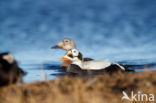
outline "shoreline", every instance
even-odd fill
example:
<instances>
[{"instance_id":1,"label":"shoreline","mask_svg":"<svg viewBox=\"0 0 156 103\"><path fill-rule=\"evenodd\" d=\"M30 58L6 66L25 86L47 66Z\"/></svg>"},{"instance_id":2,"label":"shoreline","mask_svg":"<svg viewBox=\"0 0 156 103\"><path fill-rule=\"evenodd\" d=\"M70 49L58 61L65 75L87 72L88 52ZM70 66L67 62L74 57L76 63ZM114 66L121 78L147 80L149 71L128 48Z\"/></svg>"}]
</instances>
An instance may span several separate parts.
<instances>
[{"instance_id":1,"label":"shoreline","mask_svg":"<svg viewBox=\"0 0 156 103\"><path fill-rule=\"evenodd\" d=\"M156 71L149 71L148 70L141 72L129 73L125 73L117 72L111 75L110 75L106 73L103 75L96 76L91 78L86 78L78 76L61 76L54 80L50 80L41 82L38 81L36 82L13 85L8 86L0 88L0 103L74 103L121 103L121 99L123 95L122 92L124 91L130 95L131 91L135 92L136 94L139 90L140 91L147 94L153 93L156 97ZM122 103L132 103L132 101L124 100L123 99Z\"/></svg>"}]
</instances>

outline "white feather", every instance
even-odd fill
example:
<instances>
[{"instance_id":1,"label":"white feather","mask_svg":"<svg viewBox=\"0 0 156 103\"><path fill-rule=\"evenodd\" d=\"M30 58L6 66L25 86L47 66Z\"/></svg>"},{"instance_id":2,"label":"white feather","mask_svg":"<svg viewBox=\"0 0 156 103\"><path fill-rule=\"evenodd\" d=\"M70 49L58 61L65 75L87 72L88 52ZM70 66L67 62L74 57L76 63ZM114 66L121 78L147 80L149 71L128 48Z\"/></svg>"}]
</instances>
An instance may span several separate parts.
<instances>
[{"instance_id":1,"label":"white feather","mask_svg":"<svg viewBox=\"0 0 156 103\"><path fill-rule=\"evenodd\" d=\"M105 68L110 66L112 64L110 62L105 60L106 61L99 61L95 60L97 61L91 61L83 62L81 66L79 66L83 69L92 70L96 70L105 69Z\"/></svg>"},{"instance_id":2,"label":"white feather","mask_svg":"<svg viewBox=\"0 0 156 103\"><path fill-rule=\"evenodd\" d=\"M115 63L111 63L114 64L118 66L123 70L125 71L125 68L119 64Z\"/></svg>"}]
</instances>

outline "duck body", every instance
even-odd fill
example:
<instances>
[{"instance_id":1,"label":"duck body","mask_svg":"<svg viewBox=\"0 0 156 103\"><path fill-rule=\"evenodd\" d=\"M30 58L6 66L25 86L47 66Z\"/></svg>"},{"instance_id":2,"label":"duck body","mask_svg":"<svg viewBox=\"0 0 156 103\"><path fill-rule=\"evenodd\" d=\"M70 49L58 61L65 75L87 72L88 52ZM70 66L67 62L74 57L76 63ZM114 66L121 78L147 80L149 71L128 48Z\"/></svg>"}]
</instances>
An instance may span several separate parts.
<instances>
[{"instance_id":1,"label":"duck body","mask_svg":"<svg viewBox=\"0 0 156 103\"><path fill-rule=\"evenodd\" d=\"M80 68L87 70L98 70L103 69L111 65L111 63L107 61L101 61L95 60L93 61L86 61L79 63ZM73 62L73 64L78 64L75 62Z\"/></svg>"},{"instance_id":2,"label":"duck body","mask_svg":"<svg viewBox=\"0 0 156 103\"><path fill-rule=\"evenodd\" d=\"M134 70L130 70L122 65L121 65L117 63L112 63L106 60L102 61L98 60L86 61L83 60L83 57L81 53L76 49L73 49L67 52L67 54L60 60L66 61L71 60L72 62L70 66L69 65L68 70L76 70L74 69L79 67L79 69L84 70L96 72L97 71L104 71L109 72L118 71L118 70L126 72L128 71L132 71Z\"/></svg>"},{"instance_id":3,"label":"duck body","mask_svg":"<svg viewBox=\"0 0 156 103\"><path fill-rule=\"evenodd\" d=\"M111 74L119 71L122 72L134 72L134 70L131 70L127 68L126 67L125 71L121 69L118 65L114 64L112 64L109 66L105 68L97 70L98 69L91 69L93 70L89 69L90 70L86 69L83 69L79 67L79 66L74 64L70 64L70 66L66 69L66 73L67 72L73 75L74 74L75 75L79 74L77 75L88 76L98 75L102 74L107 73Z\"/></svg>"},{"instance_id":4,"label":"duck body","mask_svg":"<svg viewBox=\"0 0 156 103\"><path fill-rule=\"evenodd\" d=\"M90 70L95 71L104 70L108 72L119 71L117 70L126 71L134 71L127 68L127 67L116 63L112 63L108 61L87 61L89 62L84 62L81 66L78 64L79 65L75 64L71 64L72 66L71 65L68 69L70 68L72 71L72 69L75 70L75 67L73 65L75 65L79 66L79 69L84 70Z\"/></svg>"}]
</instances>

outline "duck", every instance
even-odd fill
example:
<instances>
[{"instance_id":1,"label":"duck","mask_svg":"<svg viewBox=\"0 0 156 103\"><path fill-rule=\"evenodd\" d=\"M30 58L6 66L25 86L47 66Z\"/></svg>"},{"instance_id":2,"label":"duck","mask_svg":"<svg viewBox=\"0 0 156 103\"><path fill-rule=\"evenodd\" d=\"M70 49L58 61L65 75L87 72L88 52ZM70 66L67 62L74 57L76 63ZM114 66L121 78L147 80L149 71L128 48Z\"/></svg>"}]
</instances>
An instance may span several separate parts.
<instances>
[{"instance_id":1,"label":"duck","mask_svg":"<svg viewBox=\"0 0 156 103\"><path fill-rule=\"evenodd\" d=\"M69 39L64 39L61 41L56 45L51 47L51 49L61 49L66 50L66 52L71 49L75 49L74 48L76 49L76 45L74 41L75 40ZM73 62L69 60L67 61L63 61L63 63L61 65L62 68L66 68ZM90 58L84 58L84 61L91 61L94 59Z\"/></svg>"},{"instance_id":2,"label":"duck","mask_svg":"<svg viewBox=\"0 0 156 103\"><path fill-rule=\"evenodd\" d=\"M26 72L25 72L19 67L17 62L14 58L13 55L8 52L4 52L6 53L0 53L0 87L3 86L5 86L11 84L22 83L22 78L25 74L26 76Z\"/></svg>"},{"instance_id":3,"label":"duck","mask_svg":"<svg viewBox=\"0 0 156 103\"><path fill-rule=\"evenodd\" d=\"M106 60L96 60L88 61L84 61L82 53L79 50L75 49L71 49L69 50L68 50L64 57L59 60L62 61L69 61L69 59L72 63L68 66L67 71L78 72L86 73L86 71L97 72L103 71L110 72L110 73L113 72L120 71L125 72L129 72L134 70L131 70L125 67L124 66L117 63L112 63Z\"/></svg>"}]
</instances>

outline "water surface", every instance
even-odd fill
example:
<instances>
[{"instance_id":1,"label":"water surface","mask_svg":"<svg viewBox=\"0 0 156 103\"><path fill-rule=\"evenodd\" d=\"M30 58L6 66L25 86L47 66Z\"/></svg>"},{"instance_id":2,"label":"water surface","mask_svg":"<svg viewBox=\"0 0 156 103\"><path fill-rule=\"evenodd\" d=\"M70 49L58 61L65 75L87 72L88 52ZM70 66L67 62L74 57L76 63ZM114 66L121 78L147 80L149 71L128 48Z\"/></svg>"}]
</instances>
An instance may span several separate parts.
<instances>
[{"instance_id":1,"label":"water surface","mask_svg":"<svg viewBox=\"0 0 156 103\"><path fill-rule=\"evenodd\" d=\"M156 14L155 10L156 0L128 0L130 1L122 0L80 0L76 1L70 0L7 0L0 0L0 46L1 44L0 52L9 51L13 54L20 64L23 69L29 73L24 79L29 82L29 81L40 80L40 71L41 67L43 67L49 79L54 79L60 72L59 64L60 65L59 59L65 55L65 51L61 50L51 50L50 47L54 45L64 38L72 38L76 43L79 50L83 53L84 57L90 57L99 60L108 60L112 62L120 62L125 64L136 65L144 65L149 67L154 70L156 62L156 22Z\"/></svg>"}]
</instances>

